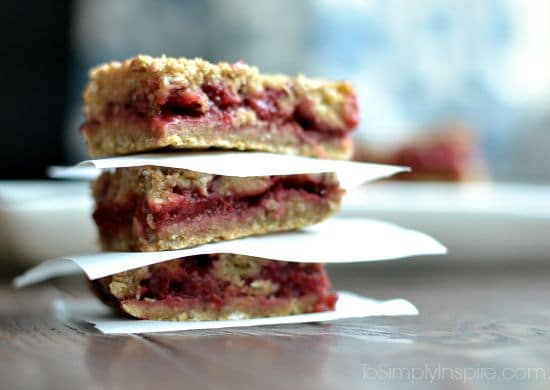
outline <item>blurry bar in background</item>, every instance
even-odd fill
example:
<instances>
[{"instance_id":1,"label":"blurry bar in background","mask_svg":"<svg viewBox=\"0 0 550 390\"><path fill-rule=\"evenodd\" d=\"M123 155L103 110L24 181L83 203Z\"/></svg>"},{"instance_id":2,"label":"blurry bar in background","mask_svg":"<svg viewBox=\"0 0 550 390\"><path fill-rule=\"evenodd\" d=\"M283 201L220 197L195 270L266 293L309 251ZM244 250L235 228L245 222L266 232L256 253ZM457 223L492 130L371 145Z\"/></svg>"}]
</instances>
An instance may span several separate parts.
<instances>
[{"instance_id":1,"label":"blurry bar in background","mask_svg":"<svg viewBox=\"0 0 550 390\"><path fill-rule=\"evenodd\" d=\"M486 181L490 179L487 174L485 160L475 132L464 124L456 123L448 123L439 125L392 145L378 148L367 144L362 144L356 147L354 160L398 165L410 167L412 171L398 174L388 180L466 182L475 181Z\"/></svg>"}]
</instances>

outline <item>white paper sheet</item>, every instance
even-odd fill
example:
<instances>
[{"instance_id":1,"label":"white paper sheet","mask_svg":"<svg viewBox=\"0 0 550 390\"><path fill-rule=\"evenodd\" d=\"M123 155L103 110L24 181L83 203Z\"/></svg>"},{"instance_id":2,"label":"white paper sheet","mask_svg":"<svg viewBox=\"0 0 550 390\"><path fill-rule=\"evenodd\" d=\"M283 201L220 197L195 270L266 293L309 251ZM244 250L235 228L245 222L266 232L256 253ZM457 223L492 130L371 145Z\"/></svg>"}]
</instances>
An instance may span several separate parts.
<instances>
[{"instance_id":1,"label":"white paper sheet","mask_svg":"<svg viewBox=\"0 0 550 390\"><path fill-rule=\"evenodd\" d=\"M96 301L74 302L57 301L55 306L58 314L91 323L101 332L107 334L126 334L183 331L243 327L267 325L290 324L320 322L349 318L357 318L373 316L388 316L417 315L419 310L411 303L403 299L396 299L381 301L360 296L353 293L343 291L338 293L339 297L336 306L335 311L287 316L238 320L187 322L154 321L148 320L136 320L117 317Z\"/></svg>"},{"instance_id":2,"label":"white paper sheet","mask_svg":"<svg viewBox=\"0 0 550 390\"><path fill-rule=\"evenodd\" d=\"M353 188L365 182L390 176L400 172L408 171L409 168L389 165L320 159L297 156L256 152L230 152L205 151L201 152L171 153L157 153L133 155L84 161L74 167L65 168L55 167L49 171L50 175L59 178L89 178L94 175L89 168L108 169L120 167L131 167L148 165L186 169L211 174L243 177L333 172L337 174L341 183L344 188Z\"/></svg>"},{"instance_id":3,"label":"white paper sheet","mask_svg":"<svg viewBox=\"0 0 550 390\"><path fill-rule=\"evenodd\" d=\"M433 255L446 253L446 248L436 240L421 232L406 229L384 222L359 218L332 218L320 224L299 230L259 236L254 236L236 240L218 242L180 250L155 252L105 252L83 255L77 255L48 260L29 270L14 280L15 287L21 287L39 282L49 278L73 273L81 268L90 279L96 279L128 270L168 260L200 254L231 253L284 261L324 263L343 263L394 259L419 255Z\"/></svg>"}]
</instances>

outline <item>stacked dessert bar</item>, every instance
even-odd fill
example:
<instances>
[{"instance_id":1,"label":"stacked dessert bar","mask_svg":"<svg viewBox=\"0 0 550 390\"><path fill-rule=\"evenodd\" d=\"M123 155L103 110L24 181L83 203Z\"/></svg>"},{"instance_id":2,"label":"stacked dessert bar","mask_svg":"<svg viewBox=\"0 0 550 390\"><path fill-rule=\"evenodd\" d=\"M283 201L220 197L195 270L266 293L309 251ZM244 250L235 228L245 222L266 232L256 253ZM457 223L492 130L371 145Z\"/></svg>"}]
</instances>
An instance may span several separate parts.
<instances>
[{"instance_id":1,"label":"stacked dessert bar","mask_svg":"<svg viewBox=\"0 0 550 390\"><path fill-rule=\"evenodd\" d=\"M197 59L138 56L122 62L113 62L93 69L84 96L85 122L81 129L91 156L104 157L151 151L160 153L168 149L183 153L210 148L290 154L321 158L350 159L352 152L350 133L358 123L356 96L348 83L313 80L301 76L265 75L242 63L211 63ZM104 250L129 251L159 251L179 249L211 242L296 229L320 222L338 210L343 192L336 176L332 173L251 177L222 176L180 169L151 166L116 168L102 174L92 185L96 206L93 216L99 231L100 242ZM323 265L294 263L227 254L214 254L177 259L124 272L91 282L93 289L107 303L137 318L171 320L203 320L273 316L333 310L337 297L331 290Z\"/></svg>"}]
</instances>

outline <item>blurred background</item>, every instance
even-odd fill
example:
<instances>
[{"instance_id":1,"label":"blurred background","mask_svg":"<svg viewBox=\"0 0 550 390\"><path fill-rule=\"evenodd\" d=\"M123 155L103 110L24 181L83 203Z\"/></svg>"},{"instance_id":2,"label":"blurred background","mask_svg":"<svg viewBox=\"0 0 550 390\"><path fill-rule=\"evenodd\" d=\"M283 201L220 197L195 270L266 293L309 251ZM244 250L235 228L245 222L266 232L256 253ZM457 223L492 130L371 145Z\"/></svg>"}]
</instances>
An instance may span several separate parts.
<instances>
[{"instance_id":1,"label":"blurred background","mask_svg":"<svg viewBox=\"0 0 550 390\"><path fill-rule=\"evenodd\" d=\"M311 77L349 80L356 86L362 119L355 135L357 160L410 165L414 173L396 177L409 181L383 182L348 192L340 216L376 218L426 232L450 248L446 260L484 264L492 260L511 263L534 261L547 263L550 250L550 103L550 0L261 0L83 0L47 2L32 0L23 3L10 0L3 2L2 23L4 57L0 64L3 92L0 96L0 127L3 131L0 179L45 179L47 166L78 162L87 156L78 128L82 122L81 95L91 67L104 62L128 58L137 54L202 57L213 62L241 60L257 66L264 72L303 73ZM4 258L35 263L48 257L96 250L96 231L90 216L93 206L87 182L7 180L0 182L0 244Z\"/></svg>"},{"instance_id":2,"label":"blurred background","mask_svg":"<svg viewBox=\"0 0 550 390\"><path fill-rule=\"evenodd\" d=\"M44 2L35 0L22 3L9 0L5 2L2 23L5 53L1 66L2 85L0 125L3 131L1 161L8 168L1 171L1 178L41 178L47 165L72 163L86 156L78 128L82 120L80 94L86 82L88 69L101 62L124 59L138 53L205 58L211 61L244 61L258 66L264 72L304 73L311 77L349 79L357 87L362 120L356 135L360 159L367 159L408 142L425 133L434 134L460 129L484 162L484 169L494 180L536 182L547 182L550 178L550 75L550 3L546 0L430 0L410 2L399 0L266 0L253 2L244 0L161 0L87 0Z\"/></svg>"}]
</instances>

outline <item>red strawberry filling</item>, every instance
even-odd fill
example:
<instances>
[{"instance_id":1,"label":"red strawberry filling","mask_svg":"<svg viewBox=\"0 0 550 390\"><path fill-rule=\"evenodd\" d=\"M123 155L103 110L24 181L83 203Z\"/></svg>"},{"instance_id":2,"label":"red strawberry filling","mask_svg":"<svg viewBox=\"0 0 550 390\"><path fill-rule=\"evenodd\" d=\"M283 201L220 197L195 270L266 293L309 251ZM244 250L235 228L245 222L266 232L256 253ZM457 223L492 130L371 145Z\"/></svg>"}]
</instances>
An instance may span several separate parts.
<instances>
[{"instance_id":1,"label":"red strawberry filling","mask_svg":"<svg viewBox=\"0 0 550 390\"><path fill-rule=\"evenodd\" d=\"M234 298L249 296L248 289L256 281L268 281L277 286L274 292L262 297L258 297L257 302L268 306L268 300L280 299L299 298L309 295L317 297L314 306L314 311L322 311L333 310L336 300L336 294L329 290L330 284L322 264L308 264L290 263L275 261L264 261L260 267L258 273L243 279L243 284L239 286L234 285L231 281L219 278L213 271L213 265L218 255L200 255L179 260L177 267L156 267L147 278L143 279L139 282L139 300L154 300L166 302L171 302L174 306L185 303L196 303L207 304L218 309Z\"/></svg>"},{"instance_id":2,"label":"red strawberry filling","mask_svg":"<svg viewBox=\"0 0 550 390\"><path fill-rule=\"evenodd\" d=\"M313 110L313 103L308 100L303 100L290 107L282 103L287 92L285 90L267 89L258 94L240 93L229 90L225 85L204 84L201 90L177 89L173 90L166 96L158 97L156 107L152 107L148 102L145 96L134 96L127 102L122 104L112 102L108 104L104 114L106 120L116 117L122 117L134 121L141 121L141 128L150 128L154 134L161 136L170 130L170 124L176 124L180 126L194 126L202 124L227 130L234 130L233 120L236 114L236 110L241 107L246 107L255 112L257 118L266 123L257 126L273 128L283 128L291 130L296 133L317 133L321 136L333 138L344 137L355 128L358 122L358 110L355 96L350 96L344 105L343 116L343 126L337 127L325 122L318 117ZM81 128L84 133L91 133L100 122L101 118L88 118L87 122ZM243 126L252 126L249 122Z\"/></svg>"},{"instance_id":3,"label":"red strawberry filling","mask_svg":"<svg viewBox=\"0 0 550 390\"><path fill-rule=\"evenodd\" d=\"M231 194L220 193L216 191L216 184L219 177L213 179L209 184L208 194L201 193L198 189L183 189L178 187L166 188L162 201L132 194L127 194L125 202L114 200L107 196L99 197L93 217L102 235L108 236L122 230L132 229L139 237L146 237L149 232L157 234L174 224L183 223L191 224L200 223L206 219L213 221L217 218L221 220L229 216L233 216L239 220L245 220L249 214L260 209L275 216L282 211L284 201L290 197L298 196L308 202L326 202L331 198L340 194L341 190L337 183L324 183L318 176L292 175L290 176L272 176L268 184L259 190L247 191ZM106 194L109 185L106 182L104 190Z\"/></svg>"}]
</instances>

